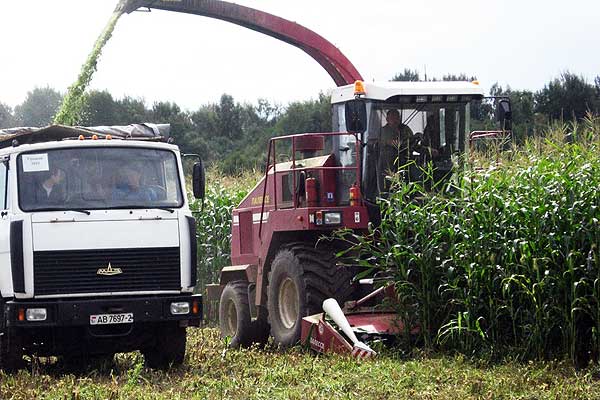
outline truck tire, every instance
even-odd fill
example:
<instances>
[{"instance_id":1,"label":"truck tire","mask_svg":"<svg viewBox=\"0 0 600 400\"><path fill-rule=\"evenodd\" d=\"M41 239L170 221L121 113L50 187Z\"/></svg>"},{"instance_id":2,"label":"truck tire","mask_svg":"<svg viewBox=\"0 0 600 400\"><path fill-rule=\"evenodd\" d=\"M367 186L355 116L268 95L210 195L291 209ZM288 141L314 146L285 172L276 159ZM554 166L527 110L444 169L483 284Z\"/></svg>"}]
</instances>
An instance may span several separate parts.
<instances>
[{"instance_id":1,"label":"truck tire","mask_svg":"<svg viewBox=\"0 0 600 400\"><path fill-rule=\"evenodd\" d=\"M3 370L7 372L13 372L24 367L25 363L23 359L23 350L20 342L9 327L2 330L0 330L0 370Z\"/></svg>"},{"instance_id":2,"label":"truck tire","mask_svg":"<svg viewBox=\"0 0 600 400\"><path fill-rule=\"evenodd\" d=\"M146 366L153 369L166 370L172 367L176 367L182 364L185 358L186 342L186 328L174 324L170 324L161 329L157 329L155 345L147 348L142 351L145 359Z\"/></svg>"},{"instance_id":3,"label":"truck tire","mask_svg":"<svg viewBox=\"0 0 600 400\"><path fill-rule=\"evenodd\" d=\"M325 299L332 297L343 303L352 292L353 288L351 283L352 275L350 271L336 265L333 251L329 249L319 250L312 245L300 243L296 243L288 245L277 253L271 265L268 288L268 310L271 333L276 344L285 347L295 345L300 339L302 317L322 312L322 304Z\"/></svg>"}]
</instances>

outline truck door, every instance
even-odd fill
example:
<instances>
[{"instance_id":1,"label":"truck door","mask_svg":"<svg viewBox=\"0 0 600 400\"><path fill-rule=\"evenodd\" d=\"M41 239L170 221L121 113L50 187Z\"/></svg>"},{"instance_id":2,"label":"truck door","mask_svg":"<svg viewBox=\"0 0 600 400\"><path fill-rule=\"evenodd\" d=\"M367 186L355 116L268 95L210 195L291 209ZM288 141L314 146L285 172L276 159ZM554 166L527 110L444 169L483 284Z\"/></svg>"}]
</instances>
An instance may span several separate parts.
<instances>
[{"instance_id":1,"label":"truck door","mask_svg":"<svg viewBox=\"0 0 600 400\"><path fill-rule=\"evenodd\" d=\"M8 158L4 159L0 159L0 291L3 297L9 297L13 295L12 284L12 280L10 270L11 266L10 257L9 239L10 225L10 221L8 213Z\"/></svg>"}]
</instances>

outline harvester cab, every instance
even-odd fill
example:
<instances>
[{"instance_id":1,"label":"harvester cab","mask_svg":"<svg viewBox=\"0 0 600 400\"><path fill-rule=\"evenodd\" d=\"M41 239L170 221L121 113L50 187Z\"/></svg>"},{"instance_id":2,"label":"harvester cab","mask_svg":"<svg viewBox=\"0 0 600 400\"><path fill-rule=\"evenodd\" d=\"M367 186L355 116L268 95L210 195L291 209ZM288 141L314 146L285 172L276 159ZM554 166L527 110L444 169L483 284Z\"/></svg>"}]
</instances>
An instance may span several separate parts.
<instances>
[{"instance_id":1,"label":"harvester cab","mask_svg":"<svg viewBox=\"0 0 600 400\"><path fill-rule=\"evenodd\" d=\"M429 163L433 168L434 179L439 180L449 176L459 161L459 156L468 149L467 140L470 130L470 107L471 101L483 99L483 91L477 82L388 82L381 84L361 84L349 85L335 89L332 96L333 108L333 129L340 132L352 129L346 122L348 115L348 102L355 102L358 96L364 103L366 118L360 138L363 144L362 161L363 165L361 188L365 201L374 204L378 196L383 196L391 189L388 177L399 171L404 175L404 179L411 181L423 179L424 169ZM341 142L339 147L341 152L348 147L351 143ZM340 162L344 165L345 157L340 153Z\"/></svg>"}]
</instances>

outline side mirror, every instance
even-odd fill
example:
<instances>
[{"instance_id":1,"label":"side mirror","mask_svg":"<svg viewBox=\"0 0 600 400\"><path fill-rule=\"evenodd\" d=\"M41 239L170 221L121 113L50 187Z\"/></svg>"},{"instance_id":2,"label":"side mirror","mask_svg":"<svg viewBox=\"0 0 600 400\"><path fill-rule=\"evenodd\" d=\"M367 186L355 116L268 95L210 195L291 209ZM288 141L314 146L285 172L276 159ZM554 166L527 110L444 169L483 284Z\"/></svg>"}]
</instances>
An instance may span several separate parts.
<instances>
[{"instance_id":1,"label":"side mirror","mask_svg":"<svg viewBox=\"0 0 600 400\"><path fill-rule=\"evenodd\" d=\"M193 165L193 175L192 179L193 189L193 194L195 198L200 199L204 199L205 195L205 188L206 184L205 179L206 181L204 166L201 160Z\"/></svg>"},{"instance_id":2,"label":"side mirror","mask_svg":"<svg viewBox=\"0 0 600 400\"><path fill-rule=\"evenodd\" d=\"M359 99L354 99L356 100L351 100L345 103L345 112L346 130L350 132L357 133L362 133L366 130L367 124L367 116L366 105L364 101Z\"/></svg>"},{"instance_id":3,"label":"side mirror","mask_svg":"<svg viewBox=\"0 0 600 400\"><path fill-rule=\"evenodd\" d=\"M502 129L508 130L512 130L512 113L511 104L509 99L499 99L497 103L496 110L496 117L499 122Z\"/></svg>"}]
</instances>

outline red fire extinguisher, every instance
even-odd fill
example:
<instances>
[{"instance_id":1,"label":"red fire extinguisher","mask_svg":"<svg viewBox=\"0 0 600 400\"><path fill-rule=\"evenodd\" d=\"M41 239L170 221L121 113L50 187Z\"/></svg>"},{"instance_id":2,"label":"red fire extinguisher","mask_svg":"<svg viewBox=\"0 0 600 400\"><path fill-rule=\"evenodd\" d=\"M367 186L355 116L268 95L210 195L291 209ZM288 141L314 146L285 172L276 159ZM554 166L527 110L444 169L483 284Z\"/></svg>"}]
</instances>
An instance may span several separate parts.
<instances>
[{"instance_id":1,"label":"red fire extinguisher","mask_svg":"<svg viewBox=\"0 0 600 400\"><path fill-rule=\"evenodd\" d=\"M305 179L306 201L308 207L317 207L319 203L318 198L317 180L313 177L309 177Z\"/></svg>"},{"instance_id":2,"label":"red fire extinguisher","mask_svg":"<svg viewBox=\"0 0 600 400\"><path fill-rule=\"evenodd\" d=\"M354 184L350 187L349 192L350 207L351 206L358 206L360 198L361 198L360 189L356 184Z\"/></svg>"}]
</instances>

